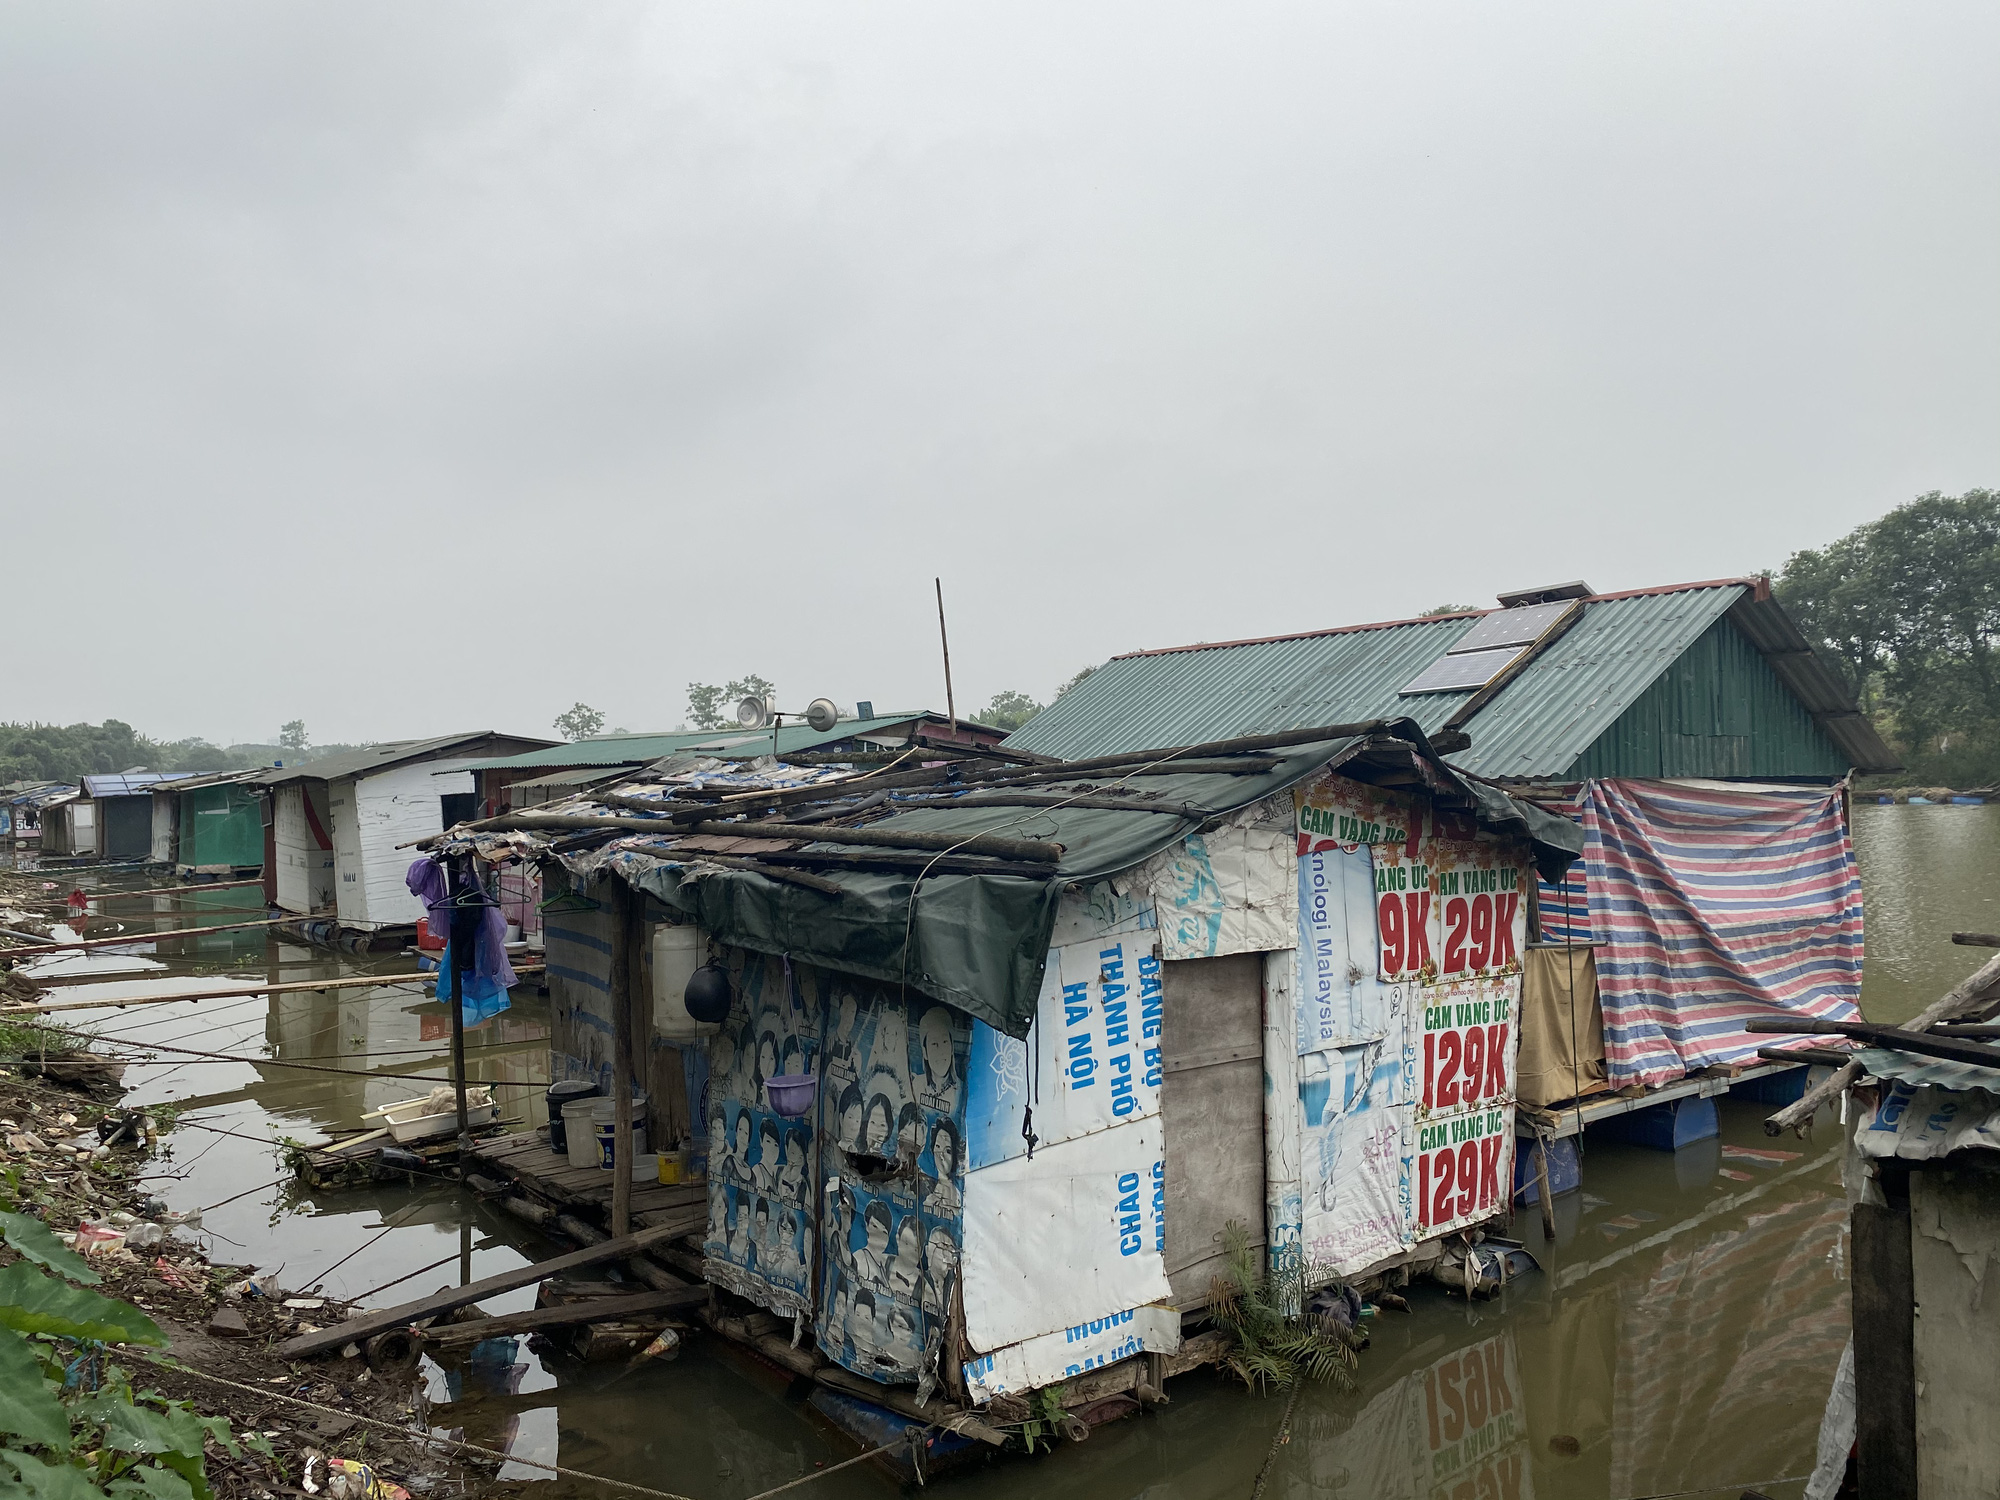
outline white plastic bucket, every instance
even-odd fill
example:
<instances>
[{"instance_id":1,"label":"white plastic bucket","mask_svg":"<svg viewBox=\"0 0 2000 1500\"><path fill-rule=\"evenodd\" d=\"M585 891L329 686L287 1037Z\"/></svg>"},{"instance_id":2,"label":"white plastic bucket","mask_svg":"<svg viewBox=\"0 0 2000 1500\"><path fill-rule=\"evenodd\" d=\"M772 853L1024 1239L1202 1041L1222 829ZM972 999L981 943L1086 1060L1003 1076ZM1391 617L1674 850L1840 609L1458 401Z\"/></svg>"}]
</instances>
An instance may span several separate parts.
<instances>
[{"instance_id":1,"label":"white plastic bucket","mask_svg":"<svg viewBox=\"0 0 2000 1500\"><path fill-rule=\"evenodd\" d=\"M592 1167L597 1165L601 1154L597 1143L593 1113L594 1106L605 1101L594 1097L565 1102L562 1106L562 1113L565 1123L567 1160L571 1167Z\"/></svg>"},{"instance_id":2,"label":"white plastic bucket","mask_svg":"<svg viewBox=\"0 0 2000 1500\"><path fill-rule=\"evenodd\" d=\"M589 1100L593 1107L591 1117L596 1155L592 1164L604 1170L612 1170L615 1166L616 1101L608 1099ZM634 1093L632 1110L633 1157L647 1155L648 1147L646 1121L648 1098L644 1093Z\"/></svg>"}]
</instances>

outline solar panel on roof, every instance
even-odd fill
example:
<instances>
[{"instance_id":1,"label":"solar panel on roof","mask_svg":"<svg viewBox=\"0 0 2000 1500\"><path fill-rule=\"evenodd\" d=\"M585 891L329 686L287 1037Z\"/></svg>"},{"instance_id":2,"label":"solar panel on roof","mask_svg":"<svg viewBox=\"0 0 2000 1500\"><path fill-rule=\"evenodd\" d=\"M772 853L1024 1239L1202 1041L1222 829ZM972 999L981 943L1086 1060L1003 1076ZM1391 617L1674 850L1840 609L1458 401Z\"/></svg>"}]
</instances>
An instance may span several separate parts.
<instances>
[{"instance_id":1,"label":"solar panel on roof","mask_svg":"<svg viewBox=\"0 0 2000 1500\"><path fill-rule=\"evenodd\" d=\"M1530 644L1541 636L1545 630L1573 606L1569 600L1504 609L1485 616L1451 648L1452 655L1504 646L1520 646Z\"/></svg>"},{"instance_id":2,"label":"solar panel on roof","mask_svg":"<svg viewBox=\"0 0 2000 1500\"><path fill-rule=\"evenodd\" d=\"M1436 660L1414 679L1399 690L1401 695L1471 690L1483 687L1523 653L1526 646L1507 646L1491 649L1448 654Z\"/></svg>"}]
</instances>

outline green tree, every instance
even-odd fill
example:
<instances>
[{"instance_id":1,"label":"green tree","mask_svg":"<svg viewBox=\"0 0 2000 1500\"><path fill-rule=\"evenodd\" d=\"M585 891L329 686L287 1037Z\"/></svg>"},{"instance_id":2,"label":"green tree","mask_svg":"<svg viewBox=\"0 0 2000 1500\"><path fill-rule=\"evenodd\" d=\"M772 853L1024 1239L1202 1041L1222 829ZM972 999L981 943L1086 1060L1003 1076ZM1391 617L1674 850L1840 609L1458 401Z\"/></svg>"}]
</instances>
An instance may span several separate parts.
<instances>
[{"instance_id":1,"label":"green tree","mask_svg":"<svg viewBox=\"0 0 2000 1500\"><path fill-rule=\"evenodd\" d=\"M692 682L688 684L687 694L689 723L696 729L711 730L735 725L735 705L744 697L757 696L769 700L775 697L775 684L757 674L752 673L721 686Z\"/></svg>"},{"instance_id":2,"label":"green tree","mask_svg":"<svg viewBox=\"0 0 2000 1500\"><path fill-rule=\"evenodd\" d=\"M591 738L599 733L605 722L605 715L600 711L578 701L572 707L556 717L552 724L565 739L572 742Z\"/></svg>"},{"instance_id":3,"label":"green tree","mask_svg":"<svg viewBox=\"0 0 2000 1500\"><path fill-rule=\"evenodd\" d=\"M277 742L285 750L295 756L303 756L309 747L309 738L304 720L293 720L284 724L279 732Z\"/></svg>"},{"instance_id":4,"label":"green tree","mask_svg":"<svg viewBox=\"0 0 2000 1500\"><path fill-rule=\"evenodd\" d=\"M1085 666L1069 679L1057 688L1055 697L1059 699L1078 687L1099 669L1095 666Z\"/></svg>"},{"instance_id":5,"label":"green tree","mask_svg":"<svg viewBox=\"0 0 2000 1500\"><path fill-rule=\"evenodd\" d=\"M1930 492L1824 547L1794 554L1774 583L1777 596L1807 636L1838 661L1867 709L1882 715L1884 729L1917 778L1962 784L2000 779L2000 492L1976 488L1956 497Z\"/></svg>"},{"instance_id":6,"label":"green tree","mask_svg":"<svg viewBox=\"0 0 2000 1500\"><path fill-rule=\"evenodd\" d=\"M978 716L978 721L986 725L1011 732L1018 729L1043 710L1043 705L1024 693L1014 690L1005 690L995 695L987 707Z\"/></svg>"},{"instance_id":7,"label":"green tree","mask_svg":"<svg viewBox=\"0 0 2000 1500\"><path fill-rule=\"evenodd\" d=\"M1447 603L1432 606L1421 611L1418 618L1427 618L1476 611L1480 606Z\"/></svg>"}]
</instances>

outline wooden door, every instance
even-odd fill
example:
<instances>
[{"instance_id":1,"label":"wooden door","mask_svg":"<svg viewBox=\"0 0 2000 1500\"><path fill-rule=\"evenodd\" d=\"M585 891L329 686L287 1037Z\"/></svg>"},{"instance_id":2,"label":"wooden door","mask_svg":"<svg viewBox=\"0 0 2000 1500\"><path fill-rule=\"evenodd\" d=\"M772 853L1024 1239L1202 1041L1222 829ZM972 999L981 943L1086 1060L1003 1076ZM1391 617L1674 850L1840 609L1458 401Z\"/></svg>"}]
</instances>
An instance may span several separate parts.
<instances>
[{"instance_id":1,"label":"wooden door","mask_svg":"<svg viewBox=\"0 0 2000 1500\"><path fill-rule=\"evenodd\" d=\"M1211 1279L1226 1268L1224 1228L1232 1220L1241 1222L1261 1264L1266 1239L1262 1035L1262 954L1170 961L1163 965L1163 1079L1161 1100L1166 1162L1166 1270L1176 1298L1183 1311L1205 1304Z\"/></svg>"}]
</instances>

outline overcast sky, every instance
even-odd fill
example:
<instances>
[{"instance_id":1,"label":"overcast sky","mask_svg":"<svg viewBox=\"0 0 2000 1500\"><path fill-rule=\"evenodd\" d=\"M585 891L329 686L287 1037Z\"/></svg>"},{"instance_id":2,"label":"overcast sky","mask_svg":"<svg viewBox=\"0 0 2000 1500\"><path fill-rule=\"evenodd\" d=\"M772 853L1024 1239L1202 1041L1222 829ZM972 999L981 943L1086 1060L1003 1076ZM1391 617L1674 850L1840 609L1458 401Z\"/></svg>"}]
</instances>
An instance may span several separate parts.
<instances>
[{"instance_id":1,"label":"overcast sky","mask_svg":"<svg viewBox=\"0 0 2000 1500\"><path fill-rule=\"evenodd\" d=\"M1608 590L1772 567L1925 490L2000 485L1999 7L1980 3L1088 5L560 3L101 6L52 0L0 8L0 620L0 719L124 719L154 736L265 739L296 717L323 743L493 727L540 735L577 698L633 730L680 722L686 682L763 672L790 708L821 694L889 709L943 703L931 577L944 576L961 712L1012 686L1043 698L1079 667L1131 649L1377 620L1574 576Z\"/></svg>"}]
</instances>

